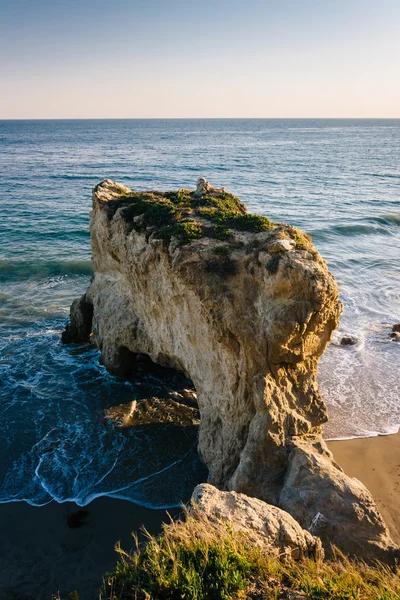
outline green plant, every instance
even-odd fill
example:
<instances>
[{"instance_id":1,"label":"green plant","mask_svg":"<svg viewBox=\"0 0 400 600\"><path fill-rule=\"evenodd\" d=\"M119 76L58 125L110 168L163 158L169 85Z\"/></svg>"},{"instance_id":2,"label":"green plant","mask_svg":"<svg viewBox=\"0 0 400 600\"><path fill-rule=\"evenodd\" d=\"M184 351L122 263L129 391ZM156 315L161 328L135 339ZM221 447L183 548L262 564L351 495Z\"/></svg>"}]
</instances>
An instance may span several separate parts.
<instances>
[{"instance_id":1,"label":"green plant","mask_svg":"<svg viewBox=\"0 0 400 600\"><path fill-rule=\"evenodd\" d=\"M190 207L194 199L193 192L184 189L179 189L176 193L175 191L171 192L167 192L164 196L177 206L185 206Z\"/></svg>"},{"instance_id":2,"label":"green plant","mask_svg":"<svg viewBox=\"0 0 400 600\"><path fill-rule=\"evenodd\" d=\"M183 536L173 525L164 530L164 534L157 539L147 533L148 539L147 544L142 549L136 540L136 549L131 553L126 553L118 545L117 549L120 559L114 572L106 575L103 589L104 599L121 600L161 599L172 600L184 599L199 600L229 600L233 594L245 587L254 569L249 556L242 552L232 535L228 532L224 539L208 539L199 535L189 536L190 527Z\"/></svg>"},{"instance_id":3,"label":"green plant","mask_svg":"<svg viewBox=\"0 0 400 600\"><path fill-rule=\"evenodd\" d=\"M231 222L231 226L236 229L244 231L259 232L268 230L273 228L271 221L266 217L260 215L254 214L247 214L243 215L239 215L232 217Z\"/></svg>"},{"instance_id":4,"label":"green plant","mask_svg":"<svg viewBox=\"0 0 400 600\"><path fill-rule=\"evenodd\" d=\"M231 239L233 236L233 232L229 229L220 224L216 224L213 229L209 232L210 237L217 239L222 241Z\"/></svg>"},{"instance_id":5,"label":"green plant","mask_svg":"<svg viewBox=\"0 0 400 600\"><path fill-rule=\"evenodd\" d=\"M219 190L214 190L208 194L197 199L197 207L214 207L219 212L237 214L245 214L247 210L245 205L236 197L232 194Z\"/></svg>"},{"instance_id":6,"label":"green plant","mask_svg":"<svg viewBox=\"0 0 400 600\"><path fill-rule=\"evenodd\" d=\"M172 237L176 237L181 244L186 244L199 238L203 237L204 233L202 228L194 219L185 219L163 228L158 232L157 232L155 237L162 239L168 243Z\"/></svg>"},{"instance_id":7,"label":"green plant","mask_svg":"<svg viewBox=\"0 0 400 600\"><path fill-rule=\"evenodd\" d=\"M260 215L244 213L241 211L235 211L231 209L202 207L198 209L200 215L217 224L216 227L230 227L237 230L244 231L255 232L255 233L268 230L273 228L271 221L266 217Z\"/></svg>"},{"instance_id":8,"label":"green plant","mask_svg":"<svg viewBox=\"0 0 400 600\"><path fill-rule=\"evenodd\" d=\"M152 231L154 237L162 239L168 244L172 237L177 237L182 245L190 243L195 240L205 236L217 239L230 241L234 239L233 230L246 231L256 233L270 229L274 226L267 217L248 213L245 205L233 195L223 190L215 189L209 191L206 195L198 197L193 191L182 189L170 192L160 192L128 193L121 188L121 196L107 202L106 210L109 218L113 218L118 209L127 226L127 230ZM198 221L199 217L205 219L208 223Z\"/></svg>"},{"instance_id":9,"label":"green plant","mask_svg":"<svg viewBox=\"0 0 400 600\"><path fill-rule=\"evenodd\" d=\"M296 246L300 249L303 249L309 251L313 250L312 240L310 236L299 229L290 225L289 230L290 235L291 233L292 239L296 242Z\"/></svg>"},{"instance_id":10,"label":"green plant","mask_svg":"<svg viewBox=\"0 0 400 600\"><path fill-rule=\"evenodd\" d=\"M229 246L225 245L219 245L214 248L214 253L220 256L224 257L228 257L230 254L230 250Z\"/></svg>"},{"instance_id":11,"label":"green plant","mask_svg":"<svg viewBox=\"0 0 400 600\"><path fill-rule=\"evenodd\" d=\"M128 553L117 546L119 561L114 571L105 576L100 598L106 600L222 600L240 598L285 599L299 597L312 600L400 600L400 574L398 568L390 568L381 564L369 565L359 561L352 561L337 550L332 559L322 562L309 558L297 562L293 560L280 561L279 557L252 544L245 535L236 534L229 525L212 523L199 510L192 513L185 513L185 519L167 524L158 538L147 534L147 543L140 545L136 536L134 550Z\"/></svg>"}]
</instances>

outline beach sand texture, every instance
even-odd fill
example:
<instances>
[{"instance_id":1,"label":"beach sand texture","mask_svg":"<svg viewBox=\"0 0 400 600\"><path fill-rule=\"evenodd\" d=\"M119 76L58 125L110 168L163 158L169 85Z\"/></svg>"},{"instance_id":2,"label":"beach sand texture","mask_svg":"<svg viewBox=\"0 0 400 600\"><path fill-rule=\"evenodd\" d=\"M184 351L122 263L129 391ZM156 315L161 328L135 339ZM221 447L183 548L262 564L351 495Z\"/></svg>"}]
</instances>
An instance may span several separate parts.
<instances>
[{"instance_id":1,"label":"beach sand texture","mask_svg":"<svg viewBox=\"0 0 400 600\"><path fill-rule=\"evenodd\" d=\"M118 539L125 550L133 546L130 532L139 530L143 523L150 532L156 533L160 531L162 522L168 520L167 511L148 509L123 500L103 497L97 499L85 508L89 512L81 527L69 528L66 517L80 508L72 503L58 504L54 502L42 507L34 507L24 502L0 504L0 597L9 600L51 600L51 595L59 592L65 599L72 590L77 590L82 600L98 600L98 591L103 574L114 567L117 557L113 547ZM400 543L400 434L371 438L329 442L329 446L335 458L348 475L356 477L366 485L373 495L390 529L394 540ZM177 509L170 514L177 514Z\"/></svg>"},{"instance_id":2,"label":"beach sand texture","mask_svg":"<svg viewBox=\"0 0 400 600\"><path fill-rule=\"evenodd\" d=\"M24 502L5 503L0 505L0 600L51 600L53 595L59 592L63 600L68 599L71 591L78 590L80 600L98 600L103 575L114 567L118 558L113 546L119 539L124 550L133 547L132 531L138 531L143 523L150 533L159 533L162 523L169 520L166 510L153 510L139 506L127 501L105 497L100 497L82 509L73 503L60 503L53 502L41 507L32 506ZM79 527L68 527L67 517L78 510L87 510L88 514ZM180 511L175 509L168 512L173 515Z\"/></svg>"}]
</instances>

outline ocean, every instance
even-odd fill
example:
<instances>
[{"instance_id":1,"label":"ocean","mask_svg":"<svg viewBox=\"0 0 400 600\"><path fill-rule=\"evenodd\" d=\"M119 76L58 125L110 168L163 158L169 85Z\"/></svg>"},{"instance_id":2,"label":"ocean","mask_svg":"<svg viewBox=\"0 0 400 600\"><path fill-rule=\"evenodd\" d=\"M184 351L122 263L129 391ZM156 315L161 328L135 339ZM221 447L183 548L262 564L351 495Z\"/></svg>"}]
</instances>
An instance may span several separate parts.
<instances>
[{"instance_id":1,"label":"ocean","mask_svg":"<svg viewBox=\"0 0 400 600\"><path fill-rule=\"evenodd\" d=\"M299 227L310 234L339 284L344 309L340 326L320 363L319 380L330 418L323 435L328 439L395 433L400 423L400 344L390 340L390 327L400 319L400 120L73 120L69 121L0 121L0 502L24 500L37 505L72 500L83 506L101 494L123 498L151 507L170 507L185 499L197 481L207 477L196 453L196 436L191 428L176 428L173 438L150 428L117 429L104 415L107 408L129 401L141 394L138 385L110 376L99 362L99 352L88 346L61 346L60 336L66 322L71 301L86 290L91 276L89 221L92 187L104 178L112 178L136 190L192 188L201 174L217 187L226 187L245 202L250 210ZM167 384L153 376L144 384L154 395ZM355 346L340 346L340 337L351 334L359 339Z\"/></svg>"}]
</instances>

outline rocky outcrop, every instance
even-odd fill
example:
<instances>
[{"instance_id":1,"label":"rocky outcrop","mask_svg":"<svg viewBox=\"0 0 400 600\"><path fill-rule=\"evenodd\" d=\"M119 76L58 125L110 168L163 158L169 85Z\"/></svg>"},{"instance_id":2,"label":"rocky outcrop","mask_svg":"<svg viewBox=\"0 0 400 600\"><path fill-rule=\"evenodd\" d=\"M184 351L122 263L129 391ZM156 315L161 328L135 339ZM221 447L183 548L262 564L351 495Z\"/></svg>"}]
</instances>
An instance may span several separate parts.
<instances>
[{"instance_id":1,"label":"rocky outcrop","mask_svg":"<svg viewBox=\"0 0 400 600\"><path fill-rule=\"evenodd\" d=\"M222 490L234 490L284 508L307 529L318 512L328 516L327 540L346 549L355 547L354 537L359 537L358 526L362 531L362 547L369 556L391 545L388 532L370 496L363 486L346 477L334 462L322 439L321 426L328 417L316 380L318 362L337 324L341 309L336 283L308 236L292 226L272 223L265 217L248 214L244 205L223 189L215 189L206 181L200 181L196 191L160 192L135 192L106 179L94 189L91 230L94 276L83 301L93 306L92 341L100 348L102 360L111 373L123 375L131 374L137 353L145 353L156 363L183 371L195 384L200 414L199 451L209 470L211 483ZM80 303L71 313L70 331L82 332Z\"/></svg>"},{"instance_id":2,"label":"rocky outcrop","mask_svg":"<svg viewBox=\"0 0 400 600\"><path fill-rule=\"evenodd\" d=\"M62 343L83 343L88 342L92 331L93 305L86 297L86 293L80 298L75 299L72 304L70 310L70 322L66 327L62 334Z\"/></svg>"},{"instance_id":3,"label":"rocky outcrop","mask_svg":"<svg viewBox=\"0 0 400 600\"><path fill-rule=\"evenodd\" d=\"M358 339L354 336L348 335L341 338L340 345L345 346L353 346L357 344L358 343Z\"/></svg>"},{"instance_id":4,"label":"rocky outcrop","mask_svg":"<svg viewBox=\"0 0 400 600\"><path fill-rule=\"evenodd\" d=\"M298 560L308 557L323 559L324 553L320 539L301 528L297 521L286 512L255 498L251 498L243 494L221 491L208 484L200 484L195 489L192 496L192 510L195 514L198 510L211 521L216 524L222 523L227 524L237 533L245 535L248 542L257 546L271 554L278 556L282 559L291 558Z\"/></svg>"},{"instance_id":5,"label":"rocky outcrop","mask_svg":"<svg viewBox=\"0 0 400 600\"><path fill-rule=\"evenodd\" d=\"M113 406L105 410L105 414L106 418L113 422L115 426L124 428L140 426L145 424L166 423L173 423L178 426L198 426L200 422L198 410L180 402L176 402L172 396L165 398L151 397L145 400L138 401L134 399L132 402Z\"/></svg>"},{"instance_id":6,"label":"rocky outcrop","mask_svg":"<svg viewBox=\"0 0 400 600\"><path fill-rule=\"evenodd\" d=\"M332 461L332 456L324 444L319 441L310 446L309 440L294 439L288 460L287 474L279 499L279 506L293 515L302 526L308 528L323 541L328 552L332 543L352 555L366 559L376 559L392 563L400 556L398 548L394 547L387 528L377 508L371 495L362 483L356 479L346 476L340 467Z\"/></svg>"}]
</instances>

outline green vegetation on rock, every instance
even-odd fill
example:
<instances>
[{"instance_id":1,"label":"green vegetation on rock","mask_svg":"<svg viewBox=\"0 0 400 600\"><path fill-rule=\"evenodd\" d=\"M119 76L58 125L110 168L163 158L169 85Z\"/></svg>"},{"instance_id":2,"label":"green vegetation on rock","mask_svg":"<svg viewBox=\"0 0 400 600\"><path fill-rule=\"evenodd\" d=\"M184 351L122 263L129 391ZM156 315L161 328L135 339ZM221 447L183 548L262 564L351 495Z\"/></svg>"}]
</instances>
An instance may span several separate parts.
<instances>
[{"instance_id":1,"label":"green vegetation on rock","mask_svg":"<svg viewBox=\"0 0 400 600\"><path fill-rule=\"evenodd\" d=\"M220 240L231 240L234 235L232 230L257 233L273 228L273 226L267 217L248 213L245 205L233 195L223 190L217 189L210 189L206 194L197 195L192 191L184 189L172 192L122 193L120 197L108 202L107 210L109 218L113 217L118 209L121 209L121 215L131 229L140 231L152 228L154 237L163 240L168 244L174 236L182 246L203 237L208 237Z\"/></svg>"},{"instance_id":2,"label":"green vegetation on rock","mask_svg":"<svg viewBox=\"0 0 400 600\"><path fill-rule=\"evenodd\" d=\"M338 552L333 560L321 562L310 559L282 562L276 557L250 543L246 537L235 534L229 526L217 525L198 515L187 514L184 521L172 522L164 527L162 535L157 538L149 535L146 545L137 545L134 551L127 553L117 546L119 561L114 571L106 575L100 598L104 600L194 600L263 599L267 600L302 598L312 600L400 600L400 571L380 564L370 566L362 562L352 561Z\"/></svg>"},{"instance_id":3,"label":"green vegetation on rock","mask_svg":"<svg viewBox=\"0 0 400 600\"><path fill-rule=\"evenodd\" d=\"M299 229L294 227L290 227L291 231L293 235L293 239L296 243L296 245L298 248L310 251L312 250L312 240L310 236Z\"/></svg>"},{"instance_id":4,"label":"green vegetation on rock","mask_svg":"<svg viewBox=\"0 0 400 600\"><path fill-rule=\"evenodd\" d=\"M172 237L176 237L180 242L182 244L186 244L196 239L203 237L204 233L202 228L195 220L187 218L183 220L175 222L174 224L163 227L160 233L160 237L168 242L170 241Z\"/></svg>"}]
</instances>

